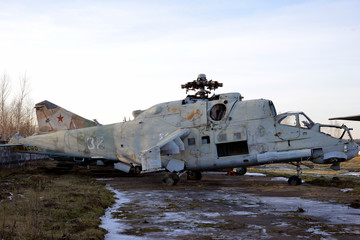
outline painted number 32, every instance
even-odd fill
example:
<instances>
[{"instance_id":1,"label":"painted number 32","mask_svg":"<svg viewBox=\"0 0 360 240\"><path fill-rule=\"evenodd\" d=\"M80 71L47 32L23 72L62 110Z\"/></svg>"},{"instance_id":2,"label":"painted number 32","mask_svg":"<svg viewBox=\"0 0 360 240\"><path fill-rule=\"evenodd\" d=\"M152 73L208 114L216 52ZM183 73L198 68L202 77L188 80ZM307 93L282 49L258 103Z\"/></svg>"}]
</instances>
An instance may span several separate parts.
<instances>
[{"instance_id":1,"label":"painted number 32","mask_svg":"<svg viewBox=\"0 0 360 240\"><path fill-rule=\"evenodd\" d=\"M97 149L98 150L106 148L104 146L104 137L102 136L99 137L87 137L86 141L88 149L93 150L93 149Z\"/></svg>"}]
</instances>

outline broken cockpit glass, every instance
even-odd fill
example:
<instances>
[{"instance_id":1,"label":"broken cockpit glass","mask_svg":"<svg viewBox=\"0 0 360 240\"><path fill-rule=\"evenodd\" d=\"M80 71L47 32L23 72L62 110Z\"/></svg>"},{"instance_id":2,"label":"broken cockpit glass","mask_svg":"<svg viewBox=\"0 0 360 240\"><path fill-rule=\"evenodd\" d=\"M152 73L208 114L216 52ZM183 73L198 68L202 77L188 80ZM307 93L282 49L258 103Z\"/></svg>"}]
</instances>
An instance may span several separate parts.
<instances>
[{"instance_id":1,"label":"broken cockpit glass","mask_svg":"<svg viewBox=\"0 0 360 240\"><path fill-rule=\"evenodd\" d=\"M347 139L352 141L353 140L351 135L350 130L352 130L352 128L349 128L345 125L340 126L336 125L329 125L321 124L320 127L320 132L321 132L327 135L331 136L335 138L342 139Z\"/></svg>"}]
</instances>

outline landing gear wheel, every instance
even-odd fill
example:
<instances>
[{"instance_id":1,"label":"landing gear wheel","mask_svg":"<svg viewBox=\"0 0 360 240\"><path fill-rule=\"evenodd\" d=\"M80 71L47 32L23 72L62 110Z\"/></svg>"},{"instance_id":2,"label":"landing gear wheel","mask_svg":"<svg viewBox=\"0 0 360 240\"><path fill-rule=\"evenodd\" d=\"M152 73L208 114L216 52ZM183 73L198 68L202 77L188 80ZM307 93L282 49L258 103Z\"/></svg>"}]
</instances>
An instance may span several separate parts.
<instances>
[{"instance_id":1,"label":"landing gear wheel","mask_svg":"<svg viewBox=\"0 0 360 240\"><path fill-rule=\"evenodd\" d=\"M190 171L188 172L187 173L187 180L201 180L202 176L201 172L197 171Z\"/></svg>"},{"instance_id":2,"label":"landing gear wheel","mask_svg":"<svg viewBox=\"0 0 360 240\"><path fill-rule=\"evenodd\" d=\"M134 171L136 175L140 175L142 170L142 167L140 166L135 166L135 167Z\"/></svg>"},{"instance_id":3,"label":"landing gear wheel","mask_svg":"<svg viewBox=\"0 0 360 240\"><path fill-rule=\"evenodd\" d=\"M288 180L289 185L296 186L296 185L300 185L302 182L301 178L300 178L297 176L291 176Z\"/></svg>"},{"instance_id":4,"label":"landing gear wheel","mask_svg":"<svg viewBox=\"0 0 360 240\"><path fill-rule=\"evenodd\" d=\"M132 166L129 172L130 176L141 176L141 166Z\"/></svg>"},{"instance_id":5,"label":"landing gear wheel","mask_svg":"<svg viewBox=\"0 0 360 240\"><path fill-rule=\"evenodd\" d=\"M180 178L176 173L167 173L163 179L162 182L165 183L165 184L170 186L175 185L179 182Z\"/></svg>"},{"instance_id":6,"label":"landing gear wheel","mask_svg":"<svg viewBox=\"0 0 360 240\"><path fill-rule=\"evenodd\" d=\"M236 172L235 170L236 174L237 175L245 175L247 172L247 168L246 167L242 167L240 168L236 168Z\"/></svg>"}]
</instances>

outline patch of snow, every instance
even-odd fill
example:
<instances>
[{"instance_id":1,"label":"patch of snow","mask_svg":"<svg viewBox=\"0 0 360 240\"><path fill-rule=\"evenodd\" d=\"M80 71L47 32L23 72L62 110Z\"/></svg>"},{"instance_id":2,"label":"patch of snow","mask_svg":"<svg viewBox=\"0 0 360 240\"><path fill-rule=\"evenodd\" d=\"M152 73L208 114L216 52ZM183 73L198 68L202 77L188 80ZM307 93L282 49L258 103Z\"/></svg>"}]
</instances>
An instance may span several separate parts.
<instances>
[{"instance_id":1,"label":"patch of snow","mask_svg":"<svg viewBox=\"0 0 360 240\"><path fill-rule=\"evenodd\" d=\"M288 181L288 178L282 177L275 177L271 178L271 181Z\"/></svg>"},{"instance_id":2,"label":"patch of snow","mask_svg":"<svg viewBox=\"0 0 360 240\"><path fill-rule=\"evenodd\" d=\"M96 178L97 181L109 181L113 180L113 178Z\"/></svg>"},{"instance_id":3,"label":"patch of snow","mask_svg":"<svg viewBox=\"0 0 360 240\"><path fill-rule=\"evenodd\" d=\"M253 215L257 213L245 211L234 211L229 214L234 215L244 215L242 216L249 215Z\"/></svg>"},{"instance_id":4,"label":"patch of snow","mask_svg":"<svg viewBox=\"0 0 360 240\"><path fill-rule=\"evenodd\" d=\"M344 188L346 189L341 189L340 191L345 193L348 192L353 191L353 189L351 188Z\"/></svg>"},{"instance_id":5,"label":"patch of snow","mask_svg":"<svg viewBox=\"0 0 360 240\"><path fill-rule=\"evenodd\" d=\"M260 173L248 173L250 172L246 173L246 176L266 176L266 174Z\"/></svg>"},{"instance_id":6,"label":"patch of snow","mask_svg":"<svg viewBox=\"0 0 360 240\"><path fill-rule=\"evenodd\" d=\"M209 213L211 212L206 212L204 213L203 211L202 215L206 217L213 218L221 216L219 215L221 214L217 212Z\"/></svg>"},{"instance_id":7,"label":"patch of snow","mask_svg":"<svg viewBox=\"0 0 360 240\"><path fill-rule=\"evenodd\" d=\"M281 222L277 223L272 223L272 225L279 227L287 227L292 226L288 223L284 222Z\"/></svg>"},{"instance_id":8,"label":"patch of snow","mask_svg":"<svg viewBox=\"0 0 360 240\"><path fill-rule=\"evenodd\" d=\"M319 230L321 229L314 228L310 228L305 232L308 232L319 235L325 236L329 236L332 235L324 231Z\"/></svg>"},{"instance_id":9,"label":"patch of snow","mask_svg":"<svg viewBox=\"0 0 360 240\"><path fill-rule=\"evenodd\" d=\"M340 175L351 176L360 176L360 172L350 172L346 173Z\"/></svg>"}]
</instances>

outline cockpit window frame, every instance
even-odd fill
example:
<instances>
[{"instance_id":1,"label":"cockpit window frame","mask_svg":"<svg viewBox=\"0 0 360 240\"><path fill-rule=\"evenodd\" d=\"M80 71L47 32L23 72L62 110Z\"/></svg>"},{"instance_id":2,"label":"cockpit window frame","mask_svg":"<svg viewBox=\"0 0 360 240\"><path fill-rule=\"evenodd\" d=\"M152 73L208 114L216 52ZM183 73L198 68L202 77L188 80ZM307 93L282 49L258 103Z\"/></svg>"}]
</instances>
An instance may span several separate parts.
<instances>
[{"instance_id":1,"label":"cockpit window frame","mask_svg":"<svg viewBox=\"0 0 360 240\"><path fill-rule=\"evenodd\" d=\"M277 112L275 106L272 101L269 101L269 106L272 116L274 116L274 118L277 114Z\"/></svg>"},{"instance_id":2,"label":"cockpit window frame","mask_svg":"<svg viewBox=\"0 0 360 240\"><path fill-rule=\"evenodd\" d=\"M315 124L307 115L301 112L302 113L298 113L298 121L300 128L307 129L311 129ZM307 120L300 119L300 116L302 116Z\"/></svg>"},{"instance_id":3,"label":"cockpit window frame","mask_svg":"<svg viewBox=\"0 0 360 240\"><path fill-rule=\"evenodd\" d=\"M307 115L302 112L290 112L288 113L283 115L277 122L278 124L286 126L302 128L303 129L311 129L315 124ZM292 117L296 119L291 119L292 123L285 123L287 122L282 123L286 118L290 118ZM296 120L295 121L295 122L292 121Z\"/></svg>"},{"instance_id":4,"label":"cockpit window frame","mask_svg":"<svg viewBox=\"0 0 360 240\"><path fill-rule=\"evenodd\" d=\"M292 114L287 114L282 117L278 120L278 124L286 126L294 127L298 127L298 122L296 114L290 113ZM296 118L294 120L295 120L295 125L289 122L292 121L293 121L293 119L288 120L286 120L290 118L292 117Z\"/></svg>"},{"instance_id":5,"label":"cockpit window frame","mask_svg":"<svg viewBox=\"0 0 360 240\"><path fill-rule=\"evenodd\" d=\"M326 135L333 137L331 138L340 139L344 139L348 140L353 141L352 134L351 136L350 130L352 130L352 128L348 128L348 127L344 125L340 126L328 124L320 124L319 127L319 132ZM330 131L332 129L336 131L336 130L340 131L338 133ZM344 138L346 135L346 133L348 138ZM323 129L326 128L328 129L328 131Z\"/></svg>"}]
</instances>

